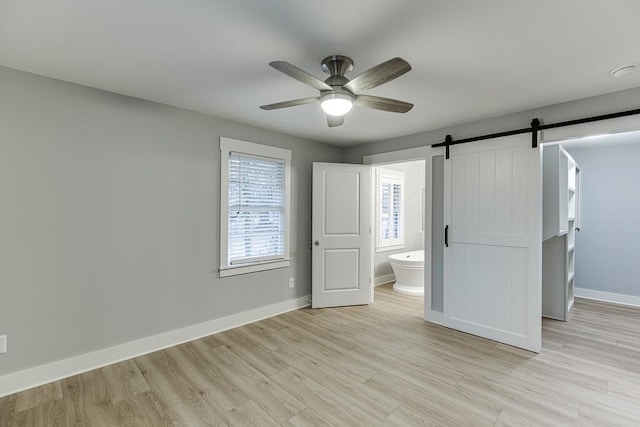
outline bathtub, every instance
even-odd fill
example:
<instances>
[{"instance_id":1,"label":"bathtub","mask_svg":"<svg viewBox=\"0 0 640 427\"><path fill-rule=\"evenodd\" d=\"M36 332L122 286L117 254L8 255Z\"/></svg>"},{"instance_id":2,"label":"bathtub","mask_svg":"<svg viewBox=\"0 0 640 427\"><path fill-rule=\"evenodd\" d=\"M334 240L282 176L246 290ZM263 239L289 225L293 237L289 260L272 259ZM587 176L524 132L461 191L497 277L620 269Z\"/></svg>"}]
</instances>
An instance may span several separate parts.
<instances>
[{"instance_id":1,"label":"bathtub","mask_svg":"<svg viewBox=\"0 0 640 427\"><path fill-rule=\"evenodd\" d=\"M395 278L395 283L393 286L394 291L404 294L411 295L424 295L424 250L417 250L419 251L405 252L388 256Z\"/></svg>"}]
</instances>

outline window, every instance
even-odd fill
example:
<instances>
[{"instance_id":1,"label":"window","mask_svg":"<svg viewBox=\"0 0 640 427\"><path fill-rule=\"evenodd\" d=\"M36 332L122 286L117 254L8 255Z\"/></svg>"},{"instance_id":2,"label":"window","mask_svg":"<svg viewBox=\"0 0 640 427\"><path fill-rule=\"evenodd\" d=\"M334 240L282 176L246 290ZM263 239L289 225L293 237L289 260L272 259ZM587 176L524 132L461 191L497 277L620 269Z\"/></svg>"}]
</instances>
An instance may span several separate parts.
<instances>
[{"instance_id":1,"label":"window","mask_svg":"<svg viewBox=\"0 0 640 427\"><path fill-rule=\"evenodd\" d=\"M377 186L377 226L376 251L378 252L394 250L403 248L404 242L404 214L403 210L404 202L404 172L395 171L381 168L376 168Z\"/></svg>"},{"instance_id":2,"label":"window","mask_svg":"<svg viewBox=\"0 0 640 427\"><path fill-rule=\"evenodd\" d=\"M221 137L220 143L221 155L221 218L220 277L235 275L289 266L290 186L290 169L291 151L284 149Z\"/></svg>"}]
</instances>

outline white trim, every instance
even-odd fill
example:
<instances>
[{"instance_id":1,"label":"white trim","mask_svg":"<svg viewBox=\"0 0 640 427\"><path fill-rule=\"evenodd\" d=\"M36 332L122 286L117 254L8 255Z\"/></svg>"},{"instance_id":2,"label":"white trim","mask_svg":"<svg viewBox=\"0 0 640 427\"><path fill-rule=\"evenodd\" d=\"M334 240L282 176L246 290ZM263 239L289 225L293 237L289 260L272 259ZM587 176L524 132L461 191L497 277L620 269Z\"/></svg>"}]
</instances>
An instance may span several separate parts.
<instances>
[{"instance_id":1,"label":"white trim","mask_svg":"<svg viewBox=\"0 0 640 427\"><path fill-rule=\"evenodd\" d=\"M425 318L424 320L429 322L443 326L444 326L443 316L444 316L442 312L440 312L432 310L426 310L425 308ZM426 308L426 303L425 306Z\"/></svg>"},{"instance_id":2,"label":"white trim","mask_svg":"<svg viewBox=\"0 0 640 427\"><path fill-rule=\"evenodd\" d=\"M274 158L274 159L291 160L291 150L260 144L224 137L220 137L220 147L221 151L245 153L246 154L258 156Z\"/></svg>"},{"instance_id":3,"label":"white trim","mask_svg":"<svg viewBox=\"0 0 640 427\"><path fill-rule=\"evenodd\" d=\"M369 273L370 291L370 304L374 304L375 294L374 288L376 287L375 280L375 258L376 254L375 247L375 234L377 233L376 220L376 202L375 191L376 185L375 168L370 166L370 177L369 181L371 196L369 202L369 219L370 223L369 232L369 263L370 269Z\"/></svg>"},{"instance_id":4,"label":"white trim","mask_svg":"<svg viewBox=\"0 0 640 427\"><path fill-rule=\"evenodd\" d=\"M420 232L424 234L425 228L425 215L426 195L424 186L421 190L421 206L422 210L421 221L421 227ZM426 161L425 159L425 163L426 165ZM426 172L426 168L425 166L425 170Z\"/></svg>"},{"instance_id":5,"label":"white trim","mask_svg":"<svg viewBox=\"0 0 640 427\"><path fill-rule=\"evenodd\" d=\"M284 260L273 260L247 264L235 265L227 267L221 267L219 270L219 277L227 277L241 274L245 274L262 271L286 267L290 267L290 259L286 259Z\"/></svg>"},{"instance_id":6,"label":"white trim","mask_svg":"<svg viewBox=\"0 0 640 427\"><path fill-rule=\"evenodd\" d=\"M220 162L220 252L219 278L285 267L290 267L291 203L291 150L223 137L220 137L220 149L221 153ZM229 158L230 152L240 153L271 158L284 161L285 169L284 185L285 189L285 206L284 210L285 218L285 251L282 257L265 263L258 262L233 266L228 265L228 192Z\"/></svg>"},{"instance_id":7,"label":"white trim","mask_svg":"<svg viewBox=\"0 0 640 427\"><path fill-rule=\"evenodd\" d=\"M404 244L400 244L396 245L386 246L376 247L374 252L379 253L388 252L400 250L404 249ZM377 235L380 231L376 229L376 233Z\"/></svg>"},{"instance_id":8,"label":"white trim","mask_svg":"<svg viewBox=\"0 0 640 427\"><path fill-rule=\"evenodd\" d=\"M589 299L625 305L637 307L640 307L640 296L636 296L630 295L599 291L583 288L574 288L574 296Z\"/></svg>"},{"instance_id":9,"label":"white trim","mask_svg":"<svg viewBox=\"0 0 640 427\"><path fill-rule=\"evenodd\" d=\"M277 303L178 329L92 352L50 363L21 371L0 376L0 397L15 393L105 366L177 345L291 311L309 306L309 296L306 296Z\"/></svg>"},{"instance_id":10,"label":"white trim","mask_svg":"<svg viewBox=\"0 0 640 427\"><path fill-rule=\"evenodd\" d=\"M426 146L406 149L391 152L369 155L363 157L363 164L368 165L381 165L391 163L404 162L414 160L424 160L427 156Z\"/></svg>"},{"instance_id":11,"label":"white trim","mask_svg":"<svg viewBox=\"0 0 640 427\"><path fill-rule=\"evenodd\" d=\"M374 286L378 286L389 283L395 281L395 277L393 273L390 274L374 277Z\"/></svg>"}]
</instances>

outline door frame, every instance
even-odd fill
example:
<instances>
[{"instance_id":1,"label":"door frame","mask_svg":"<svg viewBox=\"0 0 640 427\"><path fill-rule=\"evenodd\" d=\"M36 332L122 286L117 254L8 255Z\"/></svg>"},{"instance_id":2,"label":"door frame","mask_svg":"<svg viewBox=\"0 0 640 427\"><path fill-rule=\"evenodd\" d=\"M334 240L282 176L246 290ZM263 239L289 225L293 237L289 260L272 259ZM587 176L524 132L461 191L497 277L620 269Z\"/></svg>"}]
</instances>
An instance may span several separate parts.
<instances>
[{"instance_id":1,"label":"door frame","mask_svg":"<svg viewBox=\"0 0 640 427\"><path fill-rule=\"evenodd\" d=\"M431 240L431 171L432 166L431 161L431 155L432 148L429 144L425 146L382 153L364 156L362 163L374 167L381 167L385 165L396 163L420 160L425 160L425 193L423 211L425 216L424 243L423 241L424 253L424 280L425 298L431 294L431 248L430 244ZM371 303L374 299L375 278L373 274L375 266L375 247L372 230L371 236L372 240L372 249L370 252L370 260L372 272L371 291ZM375 194L375 174L372 173L372 194L370 211L372 212L372 218L375 218L375 201L377 198ZM427 318L427 306L423 299L424 311L424 320L431 320ZM376 221L372 221L372 227L377 227Z\"/></svg>"}]
</instances>

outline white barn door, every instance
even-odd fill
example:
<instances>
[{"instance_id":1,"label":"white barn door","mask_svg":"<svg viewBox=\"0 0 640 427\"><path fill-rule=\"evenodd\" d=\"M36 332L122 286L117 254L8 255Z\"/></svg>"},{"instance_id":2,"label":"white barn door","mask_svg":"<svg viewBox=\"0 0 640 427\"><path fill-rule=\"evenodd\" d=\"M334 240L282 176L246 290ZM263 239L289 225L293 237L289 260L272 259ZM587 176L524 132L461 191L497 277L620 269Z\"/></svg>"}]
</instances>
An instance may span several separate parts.
<instances>
[{"instance_id":1,"label":"white barn door","mask_svg":"<svg viewBox=\"0 0 640 427\"><path fill-rule=\"evenodd\" d=\"M450 160L445 160L445 222L448 226L448 245L445 249L444 294L444 324L449 327L518 347L537 352L541 349L541 200L540 150L531 148L531 134L523 134L498 139L450 146Z\"/></svg>"},{"instance_id":2,"label":"white barn door","mask_svg":"<svg viewBox=\"0 0 640 427\"><path fill-rule=\"evenodd\" d=\"M372 300L371 233L371 167L367 165L320 163L313 163L312 226L312 308L369 304Z\"/></svg>"}]
</instances>

